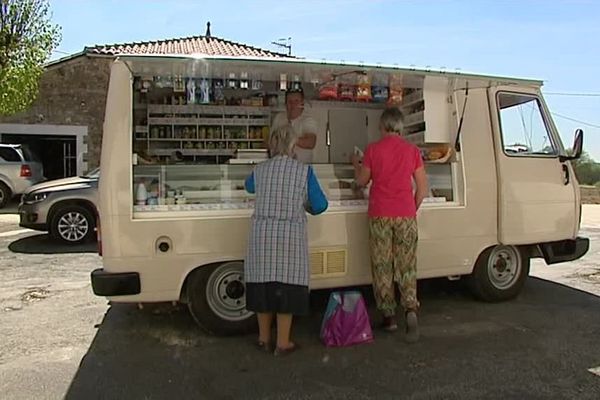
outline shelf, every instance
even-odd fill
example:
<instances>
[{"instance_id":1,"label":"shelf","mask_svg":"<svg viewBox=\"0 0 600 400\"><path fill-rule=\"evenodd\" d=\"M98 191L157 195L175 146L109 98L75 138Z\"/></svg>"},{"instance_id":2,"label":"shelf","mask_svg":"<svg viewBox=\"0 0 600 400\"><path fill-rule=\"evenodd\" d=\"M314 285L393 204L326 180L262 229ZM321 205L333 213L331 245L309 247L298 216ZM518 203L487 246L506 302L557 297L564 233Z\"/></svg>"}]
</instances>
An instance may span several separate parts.
<instances>
[{"instance_id":1,"label":"shelf","mask_svg":"<svg viewBox=\"0 0 600 400\"><path fill-rule=\"evenodd\" d=\"M268 126L269 122L268 118L178 118L156 117L152 117L148 118L148 125L165 125L169 126L173 125L182 126L243 126L241 127L250 126Z\"/></svg>"},{"instance_id":2,"label":"shelf","mask_svg":"<svg viewBox=\"0 0 600 400\"><path fill-rule=\"evenodd\" d=\"M349 108L372 109L379 109L383 110L387 107L385 103L364 102L344 101L339 101L331 100L333 101L323 100L306 100L305 102L309 107L311 106L316 108L319 107L342 108ZM277 109L282 111L286 109L283 107L278 107Z\"/></svg>"},{"instance_id":3,"label":"shelf","mask_svg":"<svg viewBox=\"0 0 600 400\"><path fill-rule=\"evenodd\" d=\"M155 141L159 142L164 141L168 142L171 141L181 141L185 139L169 138L136 138L136 140L144 140Z\"/></svg>"},{"instance_id":4,"label":"shelf","mask_svg":"<svg viewBox=\"0 0 600 400\"><path fill-rule=\"evenodd\" d=\"M175 151L179 151L185 156L192 156L196 155L201 156L203 155L208 156L234 156L236 150L230 149L194 149L176 148L171 149L153 149L149 150L149 154L157 156L171 156Z\"/></svg>"},{"instance_id":5,"label":"shelf","mask_svg":"<svg viewBox=\"0 0 600 400\"><path fill-rule=\"evenodd\" d=\"M423 101L424 100L423 95L423 91L419 90L405 97L401 105L401 108L407 108Z\"/></svg>"},{"instance_id":6,"label":"shelf","mask_svg":"<svg viewBox=\"0 0 600 400\"><path fill-rule=\"evenodd\" d=\"M404 139L409 142L415 144L420 144L424 143L425 135L425 131L422 131L414 133L403 136Z\"/></svg>"},{"instance_id":7,"label":"shelf","mask_svg":"<svg viewBox=\"0 0 600 400\"><path fill-rule=\"evenodd\" d=\"M413 113L406 116L404 120L404 127L407 127L417 125L425 122L424 119L424 111L418 111L420 112Z\"/></svg>"},{"instance_id":8,"label":"shelf","mask_svg":"<svg viewBox=\"0 0 600 400\"><path fill-rule=\"evenodd\" d=\"M249 139L243 138L239 139L227 138L200 139L193 138L136 138L136 140L141 140L158 141L156 142L165 141L167 142L172 141L179 141L200 142L258 142L263 142L263 139Z\"/></svg>"},{"instance_id":9,"label":"shelf","mask_svg":"<svg viewBox=\"0 0 600 400\"><path fill-rule=\"evenodd\" d=\"M148 104L148 112L152 114L209 114L222 116L227 115L270 115L270 107L248 106L234 106L212 105L200 105L196 104L190 105L164 105Z\"/></svg>"},{"instance_id":10,"label":"shelf","mask_svg":"<svg viewBox=\"0 0 600 400\"><path fill-rule=\"evenodd\" d=\"M147 119L149 125L178 125L193 126L200 125L221 126L223 119L221 118L183 118L151 117Z\"/></svg>"}]
</instances>

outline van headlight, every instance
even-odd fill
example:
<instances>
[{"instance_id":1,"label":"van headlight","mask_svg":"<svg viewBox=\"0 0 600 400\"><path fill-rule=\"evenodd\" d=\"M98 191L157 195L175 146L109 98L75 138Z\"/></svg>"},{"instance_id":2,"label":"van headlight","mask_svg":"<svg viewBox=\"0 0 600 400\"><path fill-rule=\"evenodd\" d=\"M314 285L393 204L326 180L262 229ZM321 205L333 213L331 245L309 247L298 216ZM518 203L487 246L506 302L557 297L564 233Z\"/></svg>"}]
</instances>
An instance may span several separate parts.
<instances>
[{"instance_id":1,"label":"van headlight","mask_svg":"<svg viewBox=\"0 0 600 400\"><path fill-rule=\"evenodd\" d=\"M23 202L29 204L37 203L42 201L46 199L48 197L49 193L45 192L40 192L42 193L34 193L24 196Z\"/></svg>"}]
</instances>

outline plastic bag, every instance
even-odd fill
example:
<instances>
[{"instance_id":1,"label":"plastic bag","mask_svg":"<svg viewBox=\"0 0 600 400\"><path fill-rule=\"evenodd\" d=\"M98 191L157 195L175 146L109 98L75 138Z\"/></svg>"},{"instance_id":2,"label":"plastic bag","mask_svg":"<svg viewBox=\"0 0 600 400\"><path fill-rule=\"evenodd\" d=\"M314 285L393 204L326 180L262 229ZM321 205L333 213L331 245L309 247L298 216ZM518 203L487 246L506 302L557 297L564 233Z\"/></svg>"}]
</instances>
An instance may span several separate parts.
<instances>
[{"instance_id":1,"label":"plastic bag","mask_svg":"<svg viewBox=\"0 0 600 400\"><path fill-rule=\"evenodd\" d=\"M358 77L358 82L356 92L356 100L363 102L369 102L372 100L371 85L371 80L369 76L365 74Z\"/></svg>"},{"instance_id":2,"label":"plastic bag","mask_svg":"<svg viewBox=\"0 0 600 400\"><path fill-rule=\"evenodd\" d=\"M393 74L389 78L389 97L387 102L388 106L401 105L403 98L403 87L402 76Z\"/></svg>"},{"instance_id":3,"label":"plastic bag","mask_svg":"<svg viewBox=\"0 0 600 400\"><path fill-rule=\"evenodd\" d=\"M334 292L330 294L326 312L323 319L320 336L323 343L329 347L340 347L372 342L373 336L369 318L364 300L360 292L356 291L347 291L345 292Z\"/></svg>"}]
</instances>

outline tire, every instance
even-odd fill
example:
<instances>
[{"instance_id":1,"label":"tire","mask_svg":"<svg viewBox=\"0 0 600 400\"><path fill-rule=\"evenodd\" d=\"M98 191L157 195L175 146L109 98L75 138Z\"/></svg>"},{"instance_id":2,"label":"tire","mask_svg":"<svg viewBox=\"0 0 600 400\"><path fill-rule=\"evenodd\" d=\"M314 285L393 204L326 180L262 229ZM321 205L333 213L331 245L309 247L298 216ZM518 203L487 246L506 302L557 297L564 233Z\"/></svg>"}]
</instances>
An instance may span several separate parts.
<instances>
[{"instance_id":1,"label":"tire","mask_svg":"<svg viewBox=\"0 0 600 400\"><path fill-rule=\"evenodd\" d=\"M223 336L247 333L257 328L255 314L245 309L245 285L243 279L243 261L234 261L201 267L192 272L188 279L187 289L188 308L194 319L201 328L208 333Z\"/></svg>"},{"instance_id":2,"label":"tire","mask_svg":"<svg viewBox=\"0 0 600 400\"><path fill-rule=\"evenodd\" d=\"M12 197L12 194L10 189L5 183L1 182L0 183L0 208L4 208L9 201Z\"/></svg>"},{"instance_id":3,"label":"tire","mask_svg":"<svg viewBox=\"0 0 600 400\"><path fill-rule=\"evenodd\" d=\"M530 262L528 255L517 247L511 246L498 245L489 248L481 253L476 262L474 269L468 280L469 287L473 293L478 299L489 302L499 302L515 298L521 291L526 279L529 274Z\"/></svg>"},{"instance_id":4,"label":"tire","mask_svg":"<svg viewBox=\"0 0 600 400\"><path fill-rule=\"evenodd\" d=\"M56 240L62 243L72 245L80 244L87 241L91 241L95 233L95 221L93 213L88 209L82 206L76 205L65 205L58 208L52 215L50 223L50 235Z\"/></svg>"}]
</instances>

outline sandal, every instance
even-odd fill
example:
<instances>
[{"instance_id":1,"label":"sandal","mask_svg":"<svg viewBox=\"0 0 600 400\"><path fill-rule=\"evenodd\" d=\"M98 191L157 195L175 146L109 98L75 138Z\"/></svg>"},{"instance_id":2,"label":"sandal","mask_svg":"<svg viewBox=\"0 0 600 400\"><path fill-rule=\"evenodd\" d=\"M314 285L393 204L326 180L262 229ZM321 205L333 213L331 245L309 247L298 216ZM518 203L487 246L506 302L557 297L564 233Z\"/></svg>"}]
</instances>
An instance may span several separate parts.
<instances>
[{"instance_id":1,"label":"sandal","mask_svg":"<svg viewBox=\"0 0 600 400\"><path fill-rule=\"evenodd\" d=\"M397 330L398 329L398 325L394 317L384 317L381 325L382 329L388 332L393 332Z\"/></svg>"},{"instance_id":2,"label":"sandal","mask_svg":"<svg viewBox=\"0 0 600 400\"><path fill-rule=\"evenodd\" d=\"M286 356L294 352L300 348L299 344L293 343L292 342L292 346L287 348L282 348L276 347L274 351L274 355L277 356Z\"/></svg>"},{"instance_id":3,"label":"sandal","mask_svg":"<svg viewBox=\"0 0 600 400\"><path fill-rule=\"evenodd\" d=\"M416 311L411 310L406 312L405 316L406 322L406 341L409 343L414 343L418 341L420 336Z\"/></svg>"},{"instance_id":4,"label":"sandal","mask_svg":"<svg viewBox=\"0 0 600 400\"><path fill-rule=\"evenodd\" d=\"M273 351L272 347L270 343L271 342L264 342L259 340L255 344L258 350L269 353Z\"/></svg>"}]
</instances>

